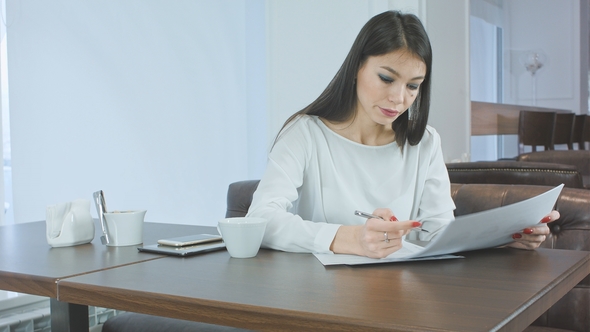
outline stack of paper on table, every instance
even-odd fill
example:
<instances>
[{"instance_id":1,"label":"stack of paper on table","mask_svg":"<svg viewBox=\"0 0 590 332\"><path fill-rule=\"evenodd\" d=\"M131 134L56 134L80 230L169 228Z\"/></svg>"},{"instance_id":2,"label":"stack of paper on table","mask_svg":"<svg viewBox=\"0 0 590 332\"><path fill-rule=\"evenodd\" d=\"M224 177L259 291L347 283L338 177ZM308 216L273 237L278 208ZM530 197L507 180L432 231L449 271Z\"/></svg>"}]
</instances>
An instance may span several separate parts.
<instances>
[{"instance_id":1,"label":"stack of paper on table","mask_svg":"<svg viewBox=\"0 0 590 332\"><path fill-rule=\"evenodd\" d=\"M462 258L462 256L450 255L459 252L495 247L507 244L513 241L512 234L521 232L525 228L539 224L540 220L552 210L563 187L562 184L542 194L520 202L497 208L458 217L423 247L406 241L403 242L403 248L385 258L377 259L353 255L333 254L314 254L323 265L338 265L342 264L351 265L387 263L405 261Z\"/></svg>"}]
</instances>

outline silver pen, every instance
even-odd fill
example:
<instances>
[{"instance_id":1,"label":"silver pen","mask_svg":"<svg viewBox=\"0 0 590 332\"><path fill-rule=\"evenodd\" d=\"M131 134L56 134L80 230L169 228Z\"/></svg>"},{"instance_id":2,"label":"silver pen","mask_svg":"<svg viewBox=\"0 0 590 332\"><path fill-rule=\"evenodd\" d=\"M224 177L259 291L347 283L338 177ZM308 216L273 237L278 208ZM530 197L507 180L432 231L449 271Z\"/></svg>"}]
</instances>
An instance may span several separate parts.
<instances>
[{"instance_id":1,"label":"silver pen","mask_svg":"<svg viewBox=\"0 0 590 332\"><path fill-rule=\"evenodd\" d=\"M357 210L354 213L355 215L369 219L370 218L374 218L384 220L382 217L371 214ZM420 231L429 233L429 231L420 227L415 227L410 230L415 231Z\"/></svg>"}]
</instances>

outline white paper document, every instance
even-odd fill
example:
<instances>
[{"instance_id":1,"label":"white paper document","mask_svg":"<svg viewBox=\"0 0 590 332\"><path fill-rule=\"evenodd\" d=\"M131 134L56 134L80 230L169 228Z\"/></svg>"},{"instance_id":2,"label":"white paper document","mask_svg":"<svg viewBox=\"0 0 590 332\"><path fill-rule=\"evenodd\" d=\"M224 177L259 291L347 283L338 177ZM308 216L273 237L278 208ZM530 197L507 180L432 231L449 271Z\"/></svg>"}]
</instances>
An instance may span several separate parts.
<instances>
[{"instance_id":1,"label":"white paper document","mask_svg":"<svg viewBox=\"0 0 590 332\"><path fill-rule=\"evenodd\" d=\"M405 261L446 259L463 257L450 254L459 252L496 247L513 242L512 235L520 232L525 228L539 224L541 219L552 210L563 187L562 184L542 194L526 200L505 206L458 217L450 223L438 234L423 247L406 241L403 242L403 248L385 258L377 259L353 255L333 254L314 254L323 265L339 265L343 264L350 265L387 263Z\"/></svg>"}]
</instances>

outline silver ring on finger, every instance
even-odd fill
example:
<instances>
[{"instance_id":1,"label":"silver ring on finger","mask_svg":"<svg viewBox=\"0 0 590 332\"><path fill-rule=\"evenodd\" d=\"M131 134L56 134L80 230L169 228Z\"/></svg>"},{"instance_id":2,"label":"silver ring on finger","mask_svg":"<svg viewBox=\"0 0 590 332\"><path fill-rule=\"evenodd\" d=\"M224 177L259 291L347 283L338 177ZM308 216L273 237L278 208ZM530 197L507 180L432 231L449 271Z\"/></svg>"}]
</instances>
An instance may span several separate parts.
<instances>
[{"instance_id":1,"label":"silver ring on finger","mask_svg":"<svg viewBox=\"0 0 590 332\"><path fill-rule=\"evenodd\" d=\"M388 239L388 235L387 232L384 232L384 241L385 243L389 243L390 241L390 239Z\"/></svg>"}]
</instances>

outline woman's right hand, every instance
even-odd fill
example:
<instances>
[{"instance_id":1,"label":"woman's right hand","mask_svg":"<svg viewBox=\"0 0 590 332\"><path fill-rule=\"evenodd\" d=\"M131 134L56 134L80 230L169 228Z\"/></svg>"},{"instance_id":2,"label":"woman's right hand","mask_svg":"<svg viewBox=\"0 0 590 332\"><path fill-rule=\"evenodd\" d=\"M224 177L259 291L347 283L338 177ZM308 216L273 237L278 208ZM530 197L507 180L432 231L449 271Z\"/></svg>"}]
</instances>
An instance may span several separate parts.
<instances>
[{"instance_id":1,"label":"woman's right hand","mask_svg":"<svg viewBox=\"0 0 590 332\"><path fill-rule=\"evenodd\" d=\"M342 253L353 254L375 258L383 258L402 248L402 244L403 236L410 232L413 227L419 227L421 223L414 221L397 221L391 209L381 208L375 210L373 214L382 218L382 219L373 218L367 219L364 225L347 226L341 226L336 234L335 238L330 249L335 253Z\"/></svg>"}]
</instances>

